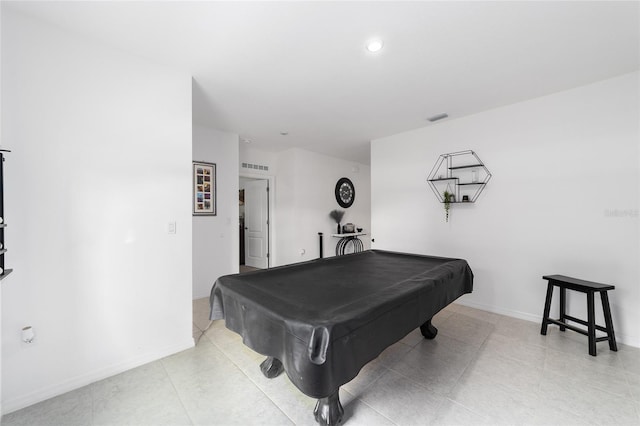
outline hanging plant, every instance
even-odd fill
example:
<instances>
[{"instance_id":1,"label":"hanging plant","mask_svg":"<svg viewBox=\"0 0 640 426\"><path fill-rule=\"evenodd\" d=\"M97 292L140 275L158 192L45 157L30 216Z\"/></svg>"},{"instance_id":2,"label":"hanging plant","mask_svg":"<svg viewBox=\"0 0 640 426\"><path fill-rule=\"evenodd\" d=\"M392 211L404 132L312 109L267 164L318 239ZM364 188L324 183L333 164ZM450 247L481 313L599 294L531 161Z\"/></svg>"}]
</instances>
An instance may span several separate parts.
<instances>
[{"instance_id":1,"label":"hanging plant","mask_svg":"<svg viewBox=\"0 0 640 426\"><path fill-rule=\"evenodd\" d=\"M443 194L444 201L444 205L446 216L446 222L448 222L450 208L451 204L450 204L454 199L454 194L449 192L447 189Z\"/></svg>"}]
</instances>

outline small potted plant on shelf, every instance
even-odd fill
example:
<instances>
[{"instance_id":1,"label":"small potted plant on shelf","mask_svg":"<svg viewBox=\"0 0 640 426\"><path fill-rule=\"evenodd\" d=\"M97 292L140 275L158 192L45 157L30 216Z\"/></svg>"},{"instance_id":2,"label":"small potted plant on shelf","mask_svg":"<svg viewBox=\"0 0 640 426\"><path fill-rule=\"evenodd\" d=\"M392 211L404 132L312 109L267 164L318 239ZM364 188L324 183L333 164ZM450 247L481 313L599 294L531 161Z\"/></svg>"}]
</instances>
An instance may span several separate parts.
<instances>
[{"instance_id":1,"label":"small potted plant on shelf","mask_svg":"<svg viewBox=\"0 0 640 426\"><path fill-rule=\"evenodd\" d=\"M450 206L450 203L455 201L455 199L454 194L450 192L446 189L443 194L444 205L446 216L446 222L448 222Z\"/></svg>"},{"instance_id":2,"label":"small potted plant on shelf","mask_svg":"<svg viewBox=\"0 0 640 426\"><path fill-rule=\"evenodd\" d=\"M340 234L341 232L340 222L341 222L343 217L345 213L345 211L341 210L334 210L330 212L329 216L336 221L337 225L337 233Z\"/></svg>"}]
</instances>

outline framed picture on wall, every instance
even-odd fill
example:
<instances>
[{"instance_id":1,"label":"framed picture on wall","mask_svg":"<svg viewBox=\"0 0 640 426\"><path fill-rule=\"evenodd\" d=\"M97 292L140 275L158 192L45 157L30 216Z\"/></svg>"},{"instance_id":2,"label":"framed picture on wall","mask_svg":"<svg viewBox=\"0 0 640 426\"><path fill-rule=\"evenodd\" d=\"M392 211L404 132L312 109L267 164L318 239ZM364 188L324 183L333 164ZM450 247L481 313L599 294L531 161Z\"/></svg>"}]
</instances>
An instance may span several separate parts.
<instances>
[{"instance_id":1,"label":"framed picture on wall","mask_svg":"<svg viewBox=\"0 0 640 426\"><path fill-rule=\"evenodd\" d=\"M200 162L193 161L193 215L216 215L216 164L212 163Z\"/></svg>"}]
</instances>

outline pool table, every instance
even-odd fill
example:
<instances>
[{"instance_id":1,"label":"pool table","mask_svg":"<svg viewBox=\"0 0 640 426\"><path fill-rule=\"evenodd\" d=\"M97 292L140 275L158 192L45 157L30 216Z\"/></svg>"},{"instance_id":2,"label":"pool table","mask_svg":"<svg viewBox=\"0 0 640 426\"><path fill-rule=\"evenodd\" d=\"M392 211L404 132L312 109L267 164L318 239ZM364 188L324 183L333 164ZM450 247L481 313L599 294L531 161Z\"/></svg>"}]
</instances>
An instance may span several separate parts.
<instances>
[{"instance_id":1,"label":"pool table","mask_svg":"<svg viewBox=\"0 0 640 426\"><path fill-rule=\"evenodd\" d=\"M430 322L434 315L460 296L473 290L473 274L466 260L375 250L316 260L258 271L221 277L214 284L210 294L211 320L224 319L226 327L242 336L244 344L268 358L260 365L264 375L271 378L284 371L295 386L303 393L318 400L314 413L317 422L324 425L336 425L344 414L338 395L339 387L353 379L364 365L378 356L384 349L398 341L419 326L425 338L435 338L437 331Z\"/></svg>"}]
</instances>

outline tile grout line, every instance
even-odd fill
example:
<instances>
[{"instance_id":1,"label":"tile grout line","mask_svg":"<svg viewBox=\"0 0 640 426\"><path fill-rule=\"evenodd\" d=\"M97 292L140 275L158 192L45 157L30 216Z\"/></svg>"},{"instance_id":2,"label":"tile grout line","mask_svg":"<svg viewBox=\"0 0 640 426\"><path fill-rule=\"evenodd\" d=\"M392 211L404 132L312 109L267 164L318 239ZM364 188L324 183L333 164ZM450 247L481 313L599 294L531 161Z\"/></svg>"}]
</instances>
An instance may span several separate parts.
<instances>
[{"instance_id":1,"label":"tile grout line","mask_svg":"<svg viewBox=\"0 0 640 426\"><path fill-rule=\"evenodd\" d=\"M205 333L204 335L215 347L219 349L222 354L253 384L268 400L272 402L275 407L294 425L296 424L294 420L284 411L282 409L263 389L258 383L257 383L248 375L246 373L241 366L236 363L227 353L227 352L214 341Z\"/></svg>"},{"instance_id":2,"label":"tile grout line","mask_svg":"<svg viewBox=\"0 0 640 426\"><path fill-rule=\"evenodd\" d=\"M248 375L244 371L240 366L235 363L227 353L214 342L212 341L213 344L216 345L225 356L252 382L283 414L286 417L295 425L295 421L271 398L263 389L260 384L255 381ZM342 389L343 391L348 393L355 397L352 401L356 400L366 405L375 412L379 415L388 420L392 424L398 426L396 423L358 397L357 397L352 393L345 389ZM370 387L382 377L386 372L379 377L374 380L368 387ZM383 365L384 369L388 371L390 370L387 367ZM287 377L286 380L290 380Z\"/></svg>"},{"instance_id":3,"label":"tile grout line","mask_svg":"<svg viewBox=\"0 0 640 426\"><path fill-rule=\"evenodd\" d=\"M444 398L449 400L465 409L470 412L478 415L484 418L491 418L483 413L478 413L477 411L454 399L452 394L454 390L460 383L465 374L473 363L478 360L478 355L483 347L486 347L487 341L489 337L495 330L495 324L493 324L493 329L490 334L487 335L477 350L473 357L465 367L465 368L459 376L454 384L444 397ZM450 336L454 340L458 340ZM461 341L460 341L462 343L466 343Z\"/></svg>"},{"instance_id":4,"label":"tile grout line","mask_svg":"<svg viewBox=\"0 0 640 426\"><path fill-rule=\"evenodd\" d=\"M554 352L562 356L567 355L573 356L584 362L594 362L598 365L615 370L621 370L622 373L626 373L624 367L620 368L603 364L597 364L597 361L586 360L572 352L567 352L551 347L547 347L545 351L545 358L543 372L543 380L546 374L562 378L569 378L571 381L571 376L565 376L548 369L548 359L550 352ZM634 402L633 393L631 390L631 386L628 380L627 374L623 374L627 392L627 396L622 396L611 391L589 383L585 384L590 388L608 395L613 398L625 400L631 403L640 421L640 412ZM588 420L583 413L576 410L568 409L566 411L572 414L585 419ZM541 380L539 391L542 396L541 386L543 385Z\"/></svg>"},{"instance_id":5,"label":"tile grout line","mask_svg":"<svg viewBox=\"0 0 640 426\"><path fill-rule=\"evenodd\" d=\"M345 389L342 390L352 395L355 398L350 402L353 403L354 401L358 401L361 403L365 405L378 414L382 417L389 421L390 423L394 425L399 426L398 424L391 419L386 416L382 413L381 413L373 407L367 403L359 397L355 396L354 394L350 392ZM374 380L374 382L372 384L376 382Z\"/></svg>"},{"instance_id":6,"label":"tile grout line","mask_svg":"<svg viewBox=\"0 0 640 426\"><path fill-rule=\"evenodd\" d=\"M91 425L95 425L95 400L94 383L92 383L88 386L90 386L91 404Z\"/></svg>"},{"instance_id":7,"label":"tile grout line","mask_svg":"<svg viewBox=\"0 0 640 426\"><path fill-rule=\"evenodd\" d=\"M196 424L195 423L184 403L183 398L181 394L176 387L175 384L164 363L164 358L160 360L164 371L172 386L185 413L190 422L190 426L194 426Z\"/></svg>"}]
</instances>

